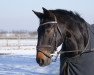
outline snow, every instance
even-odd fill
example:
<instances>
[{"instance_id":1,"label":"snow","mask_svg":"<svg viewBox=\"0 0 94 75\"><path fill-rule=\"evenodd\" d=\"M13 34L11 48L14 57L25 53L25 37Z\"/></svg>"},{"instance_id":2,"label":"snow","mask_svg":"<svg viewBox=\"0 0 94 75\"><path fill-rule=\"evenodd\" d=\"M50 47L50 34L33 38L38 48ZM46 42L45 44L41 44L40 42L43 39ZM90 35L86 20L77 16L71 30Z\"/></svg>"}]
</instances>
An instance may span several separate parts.
<instances>
[{"instance_id":1,"label":"snow","mask_svg":"<svg viewBox=\"0 0 94 75\"><path fill-rule=\"evenodd\" d=\"M59 75L59 65L60 67L59 62L60 64L59 59L58 57L58 60L56 62L52 62L49 66L44 67L40 67L36 62L36 45L37 41L33 39L34 40L20 40L20 45L19 47L18 40L8 40L8 44L7 45L7 40L1 40L0 39L0 55L1 53L0 58L0 75ZM2 41L2 44L1 42Z\"/></svg>"},{"instance_id":2,"label":"snow","mask_svg":"<svg viewBox=\"0 0 94 75\"><path fill-rule=\"evenodd\" d=\"M57 62L54 62L50 64L50 65L45 67L41 67L36 63L35 56L29 55L1 55L0 58L0 75L59 75L59 58Z\"/></svg>"}]
</instances>

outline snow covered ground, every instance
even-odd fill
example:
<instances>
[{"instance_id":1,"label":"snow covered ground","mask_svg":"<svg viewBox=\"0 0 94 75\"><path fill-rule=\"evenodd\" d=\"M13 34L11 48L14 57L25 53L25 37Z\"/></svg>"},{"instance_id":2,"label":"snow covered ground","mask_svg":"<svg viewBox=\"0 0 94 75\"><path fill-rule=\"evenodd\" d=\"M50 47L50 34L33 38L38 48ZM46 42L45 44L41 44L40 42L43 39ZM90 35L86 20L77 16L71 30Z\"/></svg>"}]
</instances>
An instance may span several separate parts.
<instances>
[{"instance_id":1,"label":"snow covered ground","mask_svg":"<svg viewBox=\"0 0 94 75\"><path fill-rule=\"evenodd\" d=\"M35 55L36 57L36 43L37 41L33 39L34 40L20 40L20 46L17 46L18 42L19 44L18 40L8 40L8 46L7 44L7 40L0 40L0 55L1 53L0 58L0 75L59 75L59 57L58 60L56 62L52 62L49 66L44 67L40 67L36 62ZM6 55L3 55L4 54Z\"/></svg>"},{"instance_id":2,"label":"snow covered ground","mask_svg":"<svg viewBox=\"0 0 94 75\"><path fill-rule=\"evenodd\" d=\"M59 75L59 58L57 62L54 62L49 65L50 66L44 67L38 67L40 66L36 63L35 56L29 55L1 55L0 58L0 75Z\"/></svg>"}]
</instances>

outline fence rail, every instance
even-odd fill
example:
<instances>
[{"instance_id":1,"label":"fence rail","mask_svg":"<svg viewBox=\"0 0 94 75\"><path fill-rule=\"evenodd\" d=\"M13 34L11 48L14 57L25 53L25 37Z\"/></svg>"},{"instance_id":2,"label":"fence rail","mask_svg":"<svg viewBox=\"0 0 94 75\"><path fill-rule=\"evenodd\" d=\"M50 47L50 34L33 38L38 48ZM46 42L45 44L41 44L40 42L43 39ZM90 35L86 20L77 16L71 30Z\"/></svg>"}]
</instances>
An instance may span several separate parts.
<instances>
[{"instance_id":1,"label":"fence rail","mask_svg":"<svg viewBox=\"0 0 94 75\"><path fill-rule=\"evenodd\" d=\"M30 45L36 45L37 41L36 39L0 39L0 46L20 46L27 45L25 46Z\"/></svg>"},{"instance_id":2,"label":"fence rail","mask_svg":"<svg viewBox=\"0 0 94 75\"><path fill-rule=\"evenodd\" d=\"M17 39L12 40L14 39L3 39L1 40L0 38L0 50L21 50L19 49L25 50L29 50L36 49L37 40L35 39L19 39L21 40Z\"/></svg>"}]
</instances>

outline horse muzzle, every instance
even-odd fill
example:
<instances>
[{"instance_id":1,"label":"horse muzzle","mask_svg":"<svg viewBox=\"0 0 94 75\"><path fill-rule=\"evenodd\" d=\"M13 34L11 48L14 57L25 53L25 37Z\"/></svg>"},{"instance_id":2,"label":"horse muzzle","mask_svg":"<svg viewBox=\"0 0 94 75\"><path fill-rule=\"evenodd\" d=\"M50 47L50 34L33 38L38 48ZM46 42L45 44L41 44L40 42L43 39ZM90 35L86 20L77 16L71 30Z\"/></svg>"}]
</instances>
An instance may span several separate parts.
<instances>
[{"instance_id":1,"label":"horse muzzle","mask_svg":"<svg viewBox=\"0 0 94 75\"><path fill-rule=\"evenodd\" d=\"M36 60L39 65L39 66L43 67L49 65L51 63L51 59L48 53L47 55L45 51L41 51L43 52L40 51L36 53L38 54L37 55ZM49 56L49 57L48 58L48 56Z\"/></svg>"}]
</instances>

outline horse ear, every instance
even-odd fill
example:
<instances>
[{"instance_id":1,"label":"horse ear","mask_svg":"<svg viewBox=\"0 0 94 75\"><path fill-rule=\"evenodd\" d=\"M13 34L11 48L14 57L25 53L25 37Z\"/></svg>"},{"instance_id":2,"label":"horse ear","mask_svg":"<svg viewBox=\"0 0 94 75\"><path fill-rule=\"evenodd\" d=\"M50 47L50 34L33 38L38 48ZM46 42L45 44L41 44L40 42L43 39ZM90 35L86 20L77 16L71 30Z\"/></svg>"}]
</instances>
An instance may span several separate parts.
<instances>
[{"instance_id":1,"label":"horse ear","mask_svg":"<svg viewBox=\"0 0 94 75\"><path fill-rule=\"evenodd\" d=\"M42 8L44 13L49 13L49 11L43 7Z\"/></svg>"},{"instance_id":2,"label":"horse ear","mask_svg":"<svg viewBox=\"0 0 94 75\"><path fill-rule=\"evenodd\" d=\"M43 7L42 7L44 14L44 15L49 16L53 18L54 18L54 14L50 11L46 9Z\"/></svg>"},{"instance_id":3,"label":"horse ear","mask_svg":"<svg viewBox=\"0 0 94 75\"><path fill-rule=\"evenodd\" d=\"M43 17L43 13L37 12L33 10L32 10L35 14L37 17L41 19Z\"/></svg>"}]
</instances>

